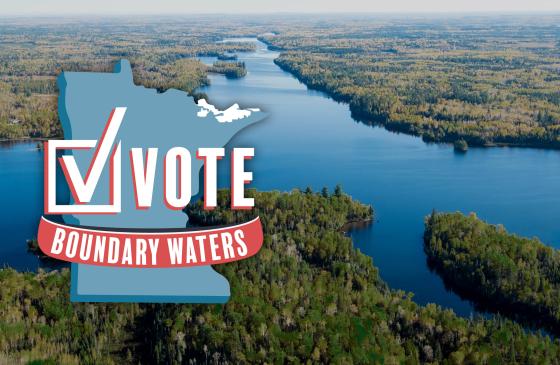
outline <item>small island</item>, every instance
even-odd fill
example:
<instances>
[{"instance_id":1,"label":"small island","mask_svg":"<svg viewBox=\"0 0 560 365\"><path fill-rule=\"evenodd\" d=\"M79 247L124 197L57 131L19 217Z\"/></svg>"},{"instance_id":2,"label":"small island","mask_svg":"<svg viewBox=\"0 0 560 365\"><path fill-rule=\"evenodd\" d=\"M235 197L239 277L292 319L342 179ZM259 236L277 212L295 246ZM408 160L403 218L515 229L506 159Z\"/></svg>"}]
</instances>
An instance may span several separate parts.
<instances>
[{"instance_id":1,"label":"small island","mask_svg":"<svg viewBox=\"0 0 560 365\"><path fill-rule=\"evenodd\" d=\"M237 59L237 55L233 54L228 54L220 53L217 57L218 60L225 61L236 61Z\"/></svg>"},{"instance_id":2,"label":"small island","mask_svg":"<svg viewBox=\"0 0 560 365\"><path fill-rule=\"evenodd\" d=\"M208 69L209 72L224 74L227 78L234 79L244 77L247 73L246 67L244 62L236 62L220 61L216 61Z\"/></svg>"},{"instance_id":3,"label":"small island","mask_svg":"<svg viewBox=\"0 0 560 365\"><path fill-rule=\"evenodd\" d=\"M468 143L463 139L459 139L454 142L454 149L456 152L465 153L467 152L468 148Z\"/></svg>"}]
</instances>

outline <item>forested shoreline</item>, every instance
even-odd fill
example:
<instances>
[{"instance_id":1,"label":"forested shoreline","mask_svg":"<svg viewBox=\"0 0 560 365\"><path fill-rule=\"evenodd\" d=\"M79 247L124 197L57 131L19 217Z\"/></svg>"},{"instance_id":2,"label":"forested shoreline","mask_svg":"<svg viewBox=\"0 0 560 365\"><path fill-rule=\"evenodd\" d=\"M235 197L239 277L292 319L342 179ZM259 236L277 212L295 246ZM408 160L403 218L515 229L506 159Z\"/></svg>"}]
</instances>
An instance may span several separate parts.
<instances>
[{"instance_id":1,"label":"forested shoreline","mask_svg":"<svg viewBox=\"0 0 560 365\"><path fill-rule=\"evenodd\" d=\"M63 27L47 22L36 28L16 21L0 25L0 139L60 136L56 105L56 75L63 70L98 71L110 72L117 59L128 58L132 63L135 83L160 90L175 88L191 93L198 87L208 83L207 72L219 72L230 78L243 77L247 72L233 54L255 50L255 45L247 42L217 42L223 38L255 36L282 54L274 62L310 87L325 92L336 100L348 103L354 118L367 124L382 125L389 130L420 136L427 142L464 142L471 146L507 145L546 148L560 148L560 81L557 68L560 57L557 50L560 36L556 26L559 16L539 17L538 27L531 16L510 16L499 19L477 17L451 24L441 19L419 20L365 18L347 19L312 17L306 22L279 17L247 24L242 18L233 18L217 26L207 20L172 21L156 18L149 26L125 21L118 24L70 23ZM196 61L196 56L212 56L220 58L212 67ZM119 42L110 42L119 33Z\"/></svg>"},{"instance_id":2,"label":"forested shoreline","mask_svg":"<svg viewBox=\"0 0 560 365\"><path fill-rule=\"evenodd\" d=\"M40 364L152 363L191 364L259 363L314 362L320 363L363 364L475 363L480 364L507 363L516 364L539 363L560 364L560 343L546 336L528 333L516 323L499 317L490 320L462 318L436 305L419 306L412 300L413 294L390 289L380 278L371 258L353 248L351 240L338 230L347 222L372 218L373 208L354 201L339 189L332 193L325 189L322 193L294 191L287 193L246 191L257 202L254 211L231 211L226 207L204 212L201 201L187 210L192 222L202 225L226 224L245 221L257 215L261 217L265 239L261 251L253 258L214 267L230 281L232 296L226 305L89 304L69 302L69 271L33 274L18 273L10 269L0 269L0 362L18 362ZM229 191L220 191L218 208L228 206Z\"/></svg>"},{"instance_id":3,"label":"forested shoreline","mask_svg":"<svg viewBox=\"0 0 560 365\"><path fill-rule=\"evenodd\" d=\"M206 66L196 58L201 56L222 57L226 54L256 50L254 44L245 42L217 42L225 36L246 36L250 30L238 23L230 24L224 21L220 30L204 26L205 22L198 20L184 23L155 17L150 26L132 21L111 22L101 25L89 22L70 22L63 26L46 19L36 27L18 19L4 21L0 27L0 141L54 138L62 137L58 114L56 77L63 71L102 72L112 72L115 63L124 58L131 62L135 84L155 89L161 92L171 88L182 90L194 96L196 88L209 84L208 72L217 72L231 78L243 77L246 73L244 64L222 60L211 66Z\"/></svg>"},{"instance_id":4,"label":"forested shoreline","mask_svg":"<svg viewBox=\"0 0 560 365\"><path fill-rule=\"evenodd\" d=\"M327 84L319 76L319 80L314 80L313 76L305 75L301 65L291 61L289 54L283 54L273 62L285 71L290 73L312 90L322 91L336 101L348 103L353 118L363 123L374 126L379 125L392 132L407 134L420 137L426 142L451 143L464 143L471 146L482 147L495 147L504 146L560 149L560 134L555 126L552 130L552 134L541 128L526 131L522 136L517 131L513 134L495 135L482 132L487 126L477 126L473 128L467 125L467 130L461 130L461 126L456 126L445 122L437 124L427 120L411 122L415 118L399 119L392 119L390 111L394 102L390 96L386 99L375 94L363 95L349 95ZM499 130L500 126L488 125L490 129ZM314 76L322 74L325 70L320 70Z\"/></svg>"},{"instance_id":5,"label":"forested shoreline","mask_svg":"<svg viewBox=\"0 0 560 365\"><path fill-rule=\"evenodd\" d=\"M402 23L403 19L386 22L358 19L350 26L342 21L332 20L328 31L322 23L312 23L292 29L281 29L275 34L260 37L270 48L281 52L275 63L312 89L323 91L335 100L348 103L354 118L369 125L380 125L391 131L419 136L425 141L453 143L461 141L471 146L515 146L560 149L560 80L556 67L560 59L557 49L560 35L554 27L554 16L541 18L538 27L531 23L531 17L511 16L499 20L486 17L471 19L464 23L461 17L454 23L432 19L429 24L419 20Z\"/></svg>"},{"instance_id":6,"label":"forested shoreline","mask_svg":"<svg viewBox=\"0 0 560 365\"><path fill-rule=\"evenodd\" d=\"M501 226L490 225L480 220L473 214L466 216L459 213L434 213L426 218L424 241L429 264L442 276L449 287L463 296L477 303L482 309L503 314L511 318L519 320L530 328L542 328L556 335L560 334L560 252L542 243L535 238L529 239L510 234Z\"/></svg>"}]
</instances>

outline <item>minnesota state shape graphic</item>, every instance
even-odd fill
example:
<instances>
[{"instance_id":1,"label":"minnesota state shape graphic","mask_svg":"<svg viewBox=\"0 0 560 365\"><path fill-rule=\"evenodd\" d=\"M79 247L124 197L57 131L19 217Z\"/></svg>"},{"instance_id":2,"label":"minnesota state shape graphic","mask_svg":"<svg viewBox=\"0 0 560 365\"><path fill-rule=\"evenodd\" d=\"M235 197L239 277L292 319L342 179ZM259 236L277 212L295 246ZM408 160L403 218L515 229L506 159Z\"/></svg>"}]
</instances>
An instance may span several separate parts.
<instances>
[{"instance_id":1,"label":"minnesota state shape graphic","mask_svg":"<svg viewBox=\"0 0 560 365\"><path fill-rule=\"evenodd\" d=\"M162 181L165 151L177 146L186 147L192 154L191 196L199 193L200 175L204 161L193 157L199 147L223 147L237 132L263 119L266 114L255 108L241 109L235 104L222 112L204 100L197 105L192 98L182 91L170 89L162 93L134 84L130 62L121 59L115 66L113 73L90 72L62 72L58 78L59 96L58 106L65 139L82 140L99 140L111 111L118 107L126 107L126 113L114 140L121 142L122 158L122 182L121 212L114 214L63 214L63 222L82 226L116 228L149 228L160 229L185 227L188 219L183 211L168 209L163 199L165 186ZM209 266L163 269L141 269L117 268L72 264L71 300L76 301L126 302L161 302L222 303L228 300L230 294L229 283ZM164 153L158 153L156 180L154 185L152 206L148 209L136 209L136 205L128 151L133 147L142 148L156 147ZM104 168L89 204L107 204L110 193L110 177L109 168ZM70 150L66 152L74 157L83 177L94 156L95 148Z\"/></svg>"}]
</instances>

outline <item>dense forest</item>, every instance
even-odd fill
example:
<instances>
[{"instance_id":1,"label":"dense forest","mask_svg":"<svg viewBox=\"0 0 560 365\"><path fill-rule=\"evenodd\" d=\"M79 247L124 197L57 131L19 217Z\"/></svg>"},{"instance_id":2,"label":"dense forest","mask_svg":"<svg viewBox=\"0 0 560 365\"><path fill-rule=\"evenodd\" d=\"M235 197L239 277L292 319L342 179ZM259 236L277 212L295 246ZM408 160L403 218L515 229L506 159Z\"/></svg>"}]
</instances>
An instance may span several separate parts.
<instances>
[{"instance_id":1,"label":"dense forest","mask_svg":"<svg viewBox=\"0 0 560 365\"><path fill-rule=\"evenodd\" d=\"M283 51L275 63L293 74L310 87L325 91L334 98L348 103L355 118L369 124L381 124L390 130L422 136L426 141L455 142L460 140L470 146L513 145L560 148L560 93L558 16L458 17L451 23L445 18L408 19L365 17L306 17L302 19L294 17L270 17L248 22L243 17L220 21L219 27L212 19L152 19L149 23L127 20L118 22L68 21L62 25L45 19L39 26L20 21L4 22L0 27L0 139L55 136L60 134L56 108L56 76L62 70L109 71L115 60L126 57L132 61L136 83L162 90L172 87L192 93L195 88L207 84L206 72L220 72L232 79L246 75L245 65L237 62L235 53L254 50L254 43L218 42L227 37L257 36L272 48ZM195 56L214 56L219 59L213 66L206 66L196 60Z\"/></svg>"},{"instance_id":2,"label":"dense forest","mask_svg":"<svg viewBox=\"0 0 560 365\"><path fill-rule=\"evenodd\" d=\"M502 226L496 226L485 223L472 214L468 216L457 213L434 213L426 219L425 239L425 249L431 266L443 276L448 286L481 305L485 309L504 314L528 324L532 327L541 327L560 335L560 251L540 243L536 238L530 239L508 234Z\"/></svg>"},{"instance_id":3,"label":"dense forest","mask_svg":"<svg viewBox=\"0 0 560 365\"><path fill-rule=\"evenodd\" d=\"M148 24L122 20L118 22L98 23L70 19L62 23L46 19L39 25L16 19L3 21L0 25L0 139L16 139L30 137L56 137L62 135L57 112L57 96L56 77L62 71L86 71L111 72L114 64L117 60L124 58L131 60L135 83L162 91L171 88L180 89L192 94L196 88L208 84L207 71L223 73L228 77L243 77L246 71L243 64L223 61L216 65L209 67L198 61L197 56L222 56L230 53L253 51L256 45L245 42L217 42L225 36L242 36L252 34L248 28L237 23L229 25L223 21L219 30L202 20L183 22L155 19ZM253 31L260 29L253 27Z\"/></svg>"},{"instance_id":4,"label":"dense forest","mask_svg":"<svg viewBox=\"0 0 560 365\"><path fill-rule=\"evenodd\" d=\"M8 268L2 268L0 274L0 363L5 364L19 363L52 365L59 364L118 364L132 361L132 353L124 346L130 341L133 334L132 327L144 310L136 304L105 304L71 303L69 299L70 274L68 270L36 273L20 273Z\"/></svg>"},{"instance_id":5,"label":"dense forest","mask_svg":"<svg viewBox=\"0 0 560 365\"><path fill-rule=\"evenodd\" d=\"M354 201L339 188L330 193L326 188L320 193L293 191L289 193L248 191L248 195L255 197L256 205L254 211L232 211L226 208L204 211L200 202L187 209L192 223L208 225L242 222L259 214L262 220L265 238L261 252L250 259L214 267L230 281L232 296L226 305L89 304L68 302L69 272L64 270L47 273L18 273L10 269L0 269L0 362L18 362L38 364L157 363L183 364L268 363L408 364L429 363L439 364L560 363L560 343L546 336L528 333L516 323L499 317L490 320L462 318L435 305L419 306L412 301L412 294L389 289L380 278L371 258L353 249L351 240L340 231L345 222L372 219L372 208ZM229 192L220 190L218 207L228 206Z\"/></svg>"},{"instance_id":6,"label":"dense forest","mask_svg":"<svg viewBox=\"0 0 560 365\"><path fill-rule=\"evenodd\" d=\"M390 130L422 136L426 141L455 142L460 140L469 145L515 145L560 148L560 31L556 25L560 19L559 15L513 16L491 17L422 18L332 17L266 17L249 21L241 16L218 20L211 18L153 18L148 22L121 19L117 23L73 20L62 22L44 20L39 25L20 20L4 21L0 26L0 139L54 136L60 135L56 106L56 76L61 70L109 71L117 58L131 59L136 83L162 90L172 87L192 93L195 88L207 83L206 72L220 72L231 78L245 76L244 64L236 62L235 53L254 50L254 43L219 42L225 37L257 36L271 47L283 51L275 63L293 74L310 87L325 91L334 98L348 103L355 118L369 124L381 124ZM195 56L214 56L219 59L213 66L206 66L196 60Z\"/></svg>"},{"instance_id":7,"label":"dense forest","mask_svg":"<svg viewBox=\"0 0 560 365\"><path fill-rule=\"evenodd\" d=\"M347 102L355 118L369 124L383 125L389 130L421 136L425 141L454 142L461 139L469 145L483 146L496 145L514 145L553 148L560 148L560 52L560 31L556 25L560 19L558 15L542 16L537 17L465 17L424 19L420 18L359 18L352 21L336 20L311 22L289 29L278 28L277 34L259 37L270 46L283 52L275 62L312 88L324 91L337 100Z\"/></svg>"}]
</instances>

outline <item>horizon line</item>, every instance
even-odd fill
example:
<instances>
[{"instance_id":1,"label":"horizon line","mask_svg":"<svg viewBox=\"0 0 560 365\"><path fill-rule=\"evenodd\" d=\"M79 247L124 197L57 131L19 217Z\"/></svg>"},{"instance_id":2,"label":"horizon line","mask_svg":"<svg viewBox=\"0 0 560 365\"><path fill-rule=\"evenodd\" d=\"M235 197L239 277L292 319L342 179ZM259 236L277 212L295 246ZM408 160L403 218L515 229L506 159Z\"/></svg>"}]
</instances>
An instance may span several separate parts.
<instances>
[{"instance_id":1,"label":"horizon line","mask_svg":"<svg viewBox=\"0 0 560 365\"><path fill-rule=\"evenodd\" d=\"M50 17L54 18L67 17L112 17L133 16L166 17L198 16L203 15L209 16L232 15L323 15L341 15L345 16L352 15L364 16L381 15L485 15L560 15L560 8L553 10L471 10L467 11L461 10L441 10L443 11L431 10L421 11L417 10L411 11L406 10L400 11L329 11L320 12L312 11L267 11L213 12L183 12L179 13L165 12L160 13L146 12L83 13L79 12L57 13L45 12L27 13L29 12L17 13L8 13L0 14L0 19L25 17L30 18L45 18Z\"/></svg>"}]
</instances>

